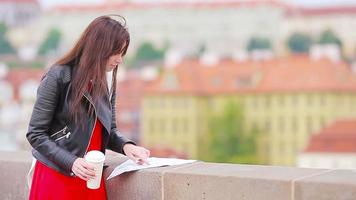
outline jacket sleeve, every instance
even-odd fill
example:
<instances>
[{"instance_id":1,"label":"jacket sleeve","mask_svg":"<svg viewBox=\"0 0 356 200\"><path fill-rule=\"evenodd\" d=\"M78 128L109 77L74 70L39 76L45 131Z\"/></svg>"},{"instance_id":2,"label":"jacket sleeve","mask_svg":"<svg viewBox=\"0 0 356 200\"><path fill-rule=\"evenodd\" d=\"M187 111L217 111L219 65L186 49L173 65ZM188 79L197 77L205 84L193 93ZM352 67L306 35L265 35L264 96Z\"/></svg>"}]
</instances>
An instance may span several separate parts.
<instances>
[{"instance_id":1,"label":"jacket sleeve","mask_svg":"<svg viewBox=\"0 0 356 200\"><path fill-rule=\"evenodd\" d=\"M63 169L69 172L71 172L72 165L77 157L66 150L57 145L54 141L49 138L50 133L48 133L49 127L53 118L55 112L59 97L60 93L60 84L58 72L56 73L54 68L52 67L43 78L37 90L37 96L29 124L29 128L26 136L29 142L33 148Z\"/></svg>"},{"instance_id":2,"label":"jacket sleeve","mask_svg":"<svg viewBox=\"0 0 356 200\"><path fill-rule=\"evenodd\" d=\"M111 100L112 112L112 118L110 136L108 145L108 149L112 150L119 153L125 154L123 150L123 146L128 143L130 143L136 145L134 142L128 139L122 135L121 134L117 128L116 121L116 93L115 89L114 89Z\"/></svg>"}]
</instances>

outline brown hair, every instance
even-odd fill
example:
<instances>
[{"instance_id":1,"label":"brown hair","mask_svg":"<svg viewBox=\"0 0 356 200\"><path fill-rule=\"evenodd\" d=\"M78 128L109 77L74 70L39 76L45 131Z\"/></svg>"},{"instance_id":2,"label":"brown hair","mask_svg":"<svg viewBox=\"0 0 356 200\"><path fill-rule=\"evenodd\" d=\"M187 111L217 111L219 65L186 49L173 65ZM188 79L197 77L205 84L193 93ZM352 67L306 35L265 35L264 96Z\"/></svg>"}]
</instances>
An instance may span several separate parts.
<instances>
[{"instance_id":1,"label":"brown hair","mask_svg":"<svg viewBox=\"0 0 356 200\"><path fill-rule=\"evenodd\" d=\"M69 102L69 113L71 118L83 125L81 114L84 112L81 108L81 101L83 97L83 93L87 90L91 81L93 83L90 91L94 102L95 102L104 95L108 95L106 73L106 65L110 56L122 53L122 57L125 55L130 42L130 36L126 27L126 20L122 16L116 15L105 15L94 19L88 26L72 49L63 57L56 62L55 65L68 65L73 68L72 79L72 84ZM113 72L113 79L111 89L115 89L117 66ZM113 19L111 16L115 16L123 19L123 23ZM93 115L94 111L90 105L89 108L89 115Z\"/></svg>"}]
</instances>

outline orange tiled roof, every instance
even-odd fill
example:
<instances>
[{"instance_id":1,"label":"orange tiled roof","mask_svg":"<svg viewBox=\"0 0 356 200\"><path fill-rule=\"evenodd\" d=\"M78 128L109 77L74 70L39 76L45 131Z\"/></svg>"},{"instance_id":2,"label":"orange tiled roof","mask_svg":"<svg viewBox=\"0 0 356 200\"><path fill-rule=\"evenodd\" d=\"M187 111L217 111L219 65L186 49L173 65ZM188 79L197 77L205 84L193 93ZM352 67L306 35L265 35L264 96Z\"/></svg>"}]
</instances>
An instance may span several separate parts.
<instances>
[{"instance_id":1,"label":"orange tiled roof","mask_svg":"<svg viewBox=\"0 0 356 200\"><path fill-rule=\"evenodd\" d=\"M17 68L15 69L11 69L4 79L10 83L14 88L14 97L17 101L19 97L19 89L20 85L26 81L30 80L34 80L40 82L42 76L44 75L45 69L35 69L21 68Z\"/></svg>"},{"instance_id":2,"label":"orange tiled roof","mask_svg":"<svg viewBox=\"0 0 356 200\"><path fill-rule=\"evenodd\" d=\"M353 5L349 6L340 6L326 7L312 8L296 7L292 8L292 7L286 12L286 16L292 17L299 16L319 16L326 15L345 14L356 14L356 5Z\"/></svg>"},{"instance_id":3,"label":"orange tiled roof","mask_svg":"<svg viewBox=\"0 0 356 200\"><path fill-rule=\"evenodd\" d=\"M74 11L80 11L103 10L128 9L153 8L157 7L168 8L173 8L171 9L191 7L196 8L205 8L234 7L247 7L245 6L252 7L262 5L269 5L275 7L279 7L284 9L288 7L287 3L277 0L251 0L245 1L237 0L233 1L225 0L220 1L204 2L205 1L195 2L177 2L179 1L173 2L109 2L100 4L76 5L68 4L55 6L52 10L57 11L63 12Z\"/></svg>"},{"instance_id":4,"label":"orange tiled roof","mask_svg":"<svg viewBox=\"0 0 356 200\"><path fill-rule=\"evenodd\" d=\"M315 152L343 153L356 153L356 119L343 119L345 120L340 120L333 123L327 127L322 130L319 134L315 135L311 138L310 142L305 151L310 153Z\"/></svg>"},{"instance_id":5,"label":"orange tiled roof","mask_svg":"<svg viewBox=\"0 0 356 200\"><path fill-rule=\"evenodd\" d=\"M356 92L356 76L352 73L348 64L343 62L338 63L334 63L327 59L323 59L314 61L305 55L300 55L274 59L266 61L248 61L241 63L237 63L231 60L222 60L219 64L212 66L204 66L197 60L186 60L174 68L169 70L164 70L163 75L146 88L146 93L188 94L197 94L206 95L219 93L268 92L321 91L351 91ZM174 86L169 87L170 82L176 82L175 88Z\"/></svg>"}]
</instances>

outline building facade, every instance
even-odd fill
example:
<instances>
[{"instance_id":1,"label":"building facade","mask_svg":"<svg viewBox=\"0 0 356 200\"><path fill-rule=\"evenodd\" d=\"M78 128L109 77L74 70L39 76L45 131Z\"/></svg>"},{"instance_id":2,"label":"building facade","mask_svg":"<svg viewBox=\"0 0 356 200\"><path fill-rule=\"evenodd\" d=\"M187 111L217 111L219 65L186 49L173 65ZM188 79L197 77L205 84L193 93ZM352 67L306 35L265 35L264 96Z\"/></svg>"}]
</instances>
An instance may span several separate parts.
<instances>
[{"instance_id":1,"label":"building facade","mask_svg":"<svg viewBox=\"0 0 356 200\"><path fill-rule=\"evenodd\" d=\"M211 66L206 66L196 60L183 62L172 68L165 69L159 79L147 88L143 102L142 134L144 144L148 146L168 146L180 151L186 151L191 158L199 158L199 148L202 140L208 132L209 114L214 113L221 113L225 105L232 100L241 105L244 111L245 124L250 130L257 129L261 134L258 144L258 153L262 163L282 165L295 165L297 153L305 148L310 137L327 124L339 118L356 115L353 111L356 107L356 91L355 76L346 63L340 61L335 63L328 59L313 60L308 55L302 56L292 56L262 61L255 61L251 60L244 62L227 61L223 60Z\"/></svg>"}]
</instances>

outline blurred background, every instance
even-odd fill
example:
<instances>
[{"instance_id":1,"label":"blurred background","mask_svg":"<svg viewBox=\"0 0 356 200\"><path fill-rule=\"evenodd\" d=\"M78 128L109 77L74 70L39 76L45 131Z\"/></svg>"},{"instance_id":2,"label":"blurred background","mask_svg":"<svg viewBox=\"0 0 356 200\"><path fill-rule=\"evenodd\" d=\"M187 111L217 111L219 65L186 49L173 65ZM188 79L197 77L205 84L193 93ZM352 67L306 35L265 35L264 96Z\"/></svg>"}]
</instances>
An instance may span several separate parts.
<instances>
[{"instance_id":1,"label":"blurred background","mask_svg":"<svg viewBox=\"0 0 356 200\"><path fill-rule=\"evenodd\" d=\"M125 17L131 37L131 43L123 65L119 68L117 94L117 123L121 133L150 149L152 156L197 159L213 162L242 163L327 168L356 168L356 61L356 0L326 0L113 0L71 1L67 0L0 0L0 151L31 150L25 136L40 80L46 70L72 47L87 25L98 16L106 14L119 14Z\"/></svg>"}]
</instances>

